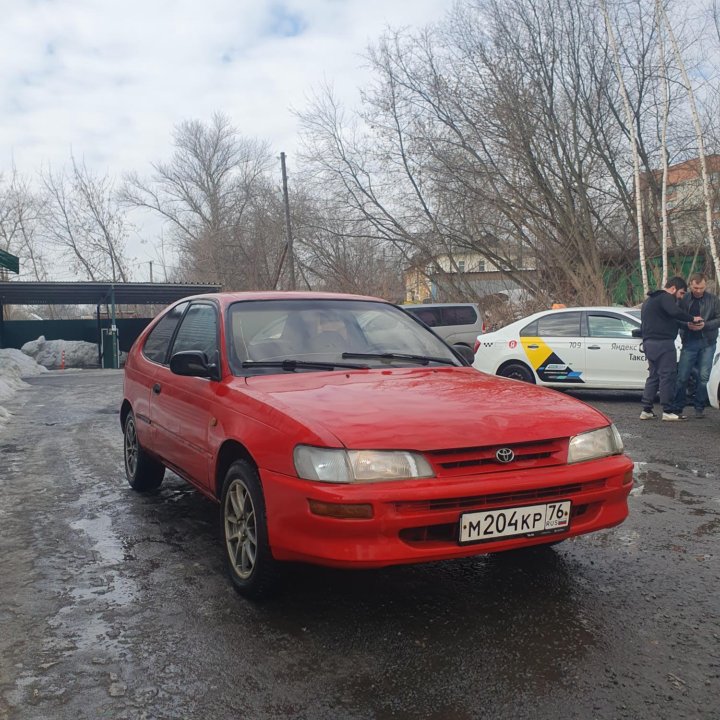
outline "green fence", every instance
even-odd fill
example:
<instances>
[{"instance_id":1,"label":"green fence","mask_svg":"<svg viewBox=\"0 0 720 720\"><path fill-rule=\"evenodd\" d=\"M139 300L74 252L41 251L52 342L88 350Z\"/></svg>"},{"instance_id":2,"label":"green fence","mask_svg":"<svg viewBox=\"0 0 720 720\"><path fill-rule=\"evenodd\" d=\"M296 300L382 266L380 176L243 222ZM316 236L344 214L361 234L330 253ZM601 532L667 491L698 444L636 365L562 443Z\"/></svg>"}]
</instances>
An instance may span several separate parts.
<instances>
[{"instance_id":1,"label":"green fence","mask_svg":"<svg viewBox=\"0 0 720 720\"><path fill-rule=\"evenodd\" d=\"M640 272L639 263L629 274L626 269L609 269L604 272L605 287L609 290L614 304L632 306L640 303L645 299ZM686 279L693 273L705 271L705 262L703 257L693 255L673 257L672 253L668 260L668 277L678 275ZM662 260L658 257L647 260L649 288L653 290L659 287L662 274Z\"/></svg>"},{"instance_id":2,"label":"green fence","mask_svg":"<svg viewBox=\"0 0 720 720\"><path fill-rule=\"evenodd\" d=\"M10 321L6 320L0 324L0 348L21 348L23 344L43 336L48 340L78 340L98 344L101 340L97 320L20 320ZM118 330L120 351L127 352L134 341L151 320L153 318L124 318L115 320ZM102 319L100 323L100 328L109 328L111 324L109 319Z\"/></svg>"}]
</instances>

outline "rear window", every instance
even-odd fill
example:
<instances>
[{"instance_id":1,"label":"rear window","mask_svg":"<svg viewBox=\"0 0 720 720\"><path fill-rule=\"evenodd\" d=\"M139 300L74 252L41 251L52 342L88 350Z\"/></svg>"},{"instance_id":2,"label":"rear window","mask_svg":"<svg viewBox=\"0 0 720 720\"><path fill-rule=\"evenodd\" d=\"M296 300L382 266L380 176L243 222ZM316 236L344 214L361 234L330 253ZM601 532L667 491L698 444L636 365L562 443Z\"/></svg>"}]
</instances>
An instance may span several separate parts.
<instances>
[{"instance_id":1,"label":"rear window","mask_svg":"<svg viewBox=\"0 0 720 720\"><path fill-rule=\"evenodd\" d=\"M582 316L580 312L565 313L551 314L538 319L538 336L543 337L547 336L556 337L575 337L581 335L581 318Z\"/></svg>"},{"instance_id":2,"label":"rear window","mask_svg":"<svg viewBox=\"0 0 720 720\"><path fill-rule=\"evenodd\" d=\"M473 325L477 323L478 319L477 313L474 307L459 305L460 306L406 308L406 310L421 320L429 327Z\"/></svg>"},{"instance_id":3,"label":"rear window","mask_svg":"<svg viewBox=\"0 0 720 720\"><path fill-rule=\"evenodd\" d=\"M165 363L171 339L188 303L181 303L173 308L165 314L151 331L146 340L143 347L143 353L145 357L152 361L163 364Z\"/></svg>"},{"instance_id":4,"label":"rear window","mask_svg":"<svg viewBox=\"0 0 720 720\"><path fill-rule=\"evenodd\" d=\"M440 309L427 307L428 308L406 308L410 313L422 321L426 325L430 327L435 327L443 324Z\"/></svg>"},{"instance_id":5,"label":"rear window","mask_svg":"<svg viewBox=\"0 0 720 720\"><path fill-rule=\"evenodd\" d=\"M474 308L470 306L456 306L442 309L442 324L450 326L461 325L474 325L477 320L477 314Z\"/></svg>"}]
</instances>

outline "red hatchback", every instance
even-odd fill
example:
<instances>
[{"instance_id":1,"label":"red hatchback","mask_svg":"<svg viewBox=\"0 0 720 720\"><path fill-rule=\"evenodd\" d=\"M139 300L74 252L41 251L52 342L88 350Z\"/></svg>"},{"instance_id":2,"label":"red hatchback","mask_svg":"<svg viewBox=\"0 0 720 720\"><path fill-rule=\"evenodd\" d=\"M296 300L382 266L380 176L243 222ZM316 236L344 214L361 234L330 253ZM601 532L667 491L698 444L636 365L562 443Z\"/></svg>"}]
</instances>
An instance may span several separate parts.
<instances>
[{"instance_id":1,"label":"red hatchback","mask_svg":"<svg viewBox=\"0 0 720 720\"><path fill-rule=\"evenodd\" d=\"M374 298L334 294L258 292L196 296L174 304L156 318L136 341L126 361L121 415L126 473L131 486L140 491L158 488L168 467L219 503L230 577L242 594L258 598L270 590L282 561L298 561L356 569L462 557L548 543L619 524L628 515L627 499L632 483L632 462L625 456L619 432L601 412L558 392L478 372L422 324L396 306Z\"/></svg>"}]
</instances>

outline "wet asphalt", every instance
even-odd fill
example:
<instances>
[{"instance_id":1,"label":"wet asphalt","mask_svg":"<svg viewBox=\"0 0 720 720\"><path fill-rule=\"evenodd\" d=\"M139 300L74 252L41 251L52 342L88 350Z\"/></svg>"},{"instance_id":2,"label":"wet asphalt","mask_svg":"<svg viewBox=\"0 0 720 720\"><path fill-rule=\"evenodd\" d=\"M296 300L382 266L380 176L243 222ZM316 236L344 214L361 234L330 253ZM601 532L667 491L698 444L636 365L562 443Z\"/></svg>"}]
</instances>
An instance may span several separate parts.
<instances>
[{"instance_id":1,"label":"wet asphalt","mask_svg":"<svg viewBox=\"0 0 720 720\"><path fill-rule=\"evenodd\" d=\"M57 371L37 378L8 405L15 417L0 430L0 720L128 718L314 718L468 720L478 718L720 718L720 413L709 409L707 418L680 423L640 422L638 396L633 393L576 393L615 419L637 468L629 520L614 529L570 540L551 549L376 571L351 572L301 566L289 566L280 595L263 605L253 605L235 594L224 574L216 506L169 473L159 493L142 496L130 490L124 478L118 411L122 377L120 371Z\"/></svg>"}]
</instances>

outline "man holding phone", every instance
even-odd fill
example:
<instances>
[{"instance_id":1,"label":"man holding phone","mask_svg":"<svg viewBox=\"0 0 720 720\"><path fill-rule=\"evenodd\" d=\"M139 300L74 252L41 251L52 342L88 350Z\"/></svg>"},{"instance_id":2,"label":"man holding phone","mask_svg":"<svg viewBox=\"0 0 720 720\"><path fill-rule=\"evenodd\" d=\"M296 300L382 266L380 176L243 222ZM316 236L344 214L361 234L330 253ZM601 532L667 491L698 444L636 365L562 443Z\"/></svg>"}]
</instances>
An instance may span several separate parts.
<instances>
[{"instance_id":1,"label":"man holding phone","mask_svg":"<svg viewBox=\"0 0 720 720\"><path fill-rule=\"evenodd\" d=\"M682 348L678 365L676 387L672 411L681 417L685 405L688 381L693 370L697 370L698 379L694 397L695 417L699 419L704 417L705 408L708 403L707 386L715 353L720 325L720 298L706 290L706 276L702 273L695 273L689 278L690 292L679 302L679 308L694 316L700 316L700 321L691 323L679 322L682 341Z\"/></svg>"},{"instance_id":2,"label":"man holding phone","mask_svg":"<svg viewBox=\"0 0 720 720\"><path fill-rule=\"evenodd\" d=\"M699 315L692 316L677 305L684 296L688 285L682 277L676 276L669 279L662 290L650 291L641 311L641 329L644 351L649 367L649 372L642 398L641 420L653 419L657 417L653 410L655 397L659 389L661 407L663 407L662 421L676 421L682 419L680 414L674 412L674 402L677 372L677 354L675 346L679 322L698 324L704 319Z\"/></svg>"}]
</instances>

